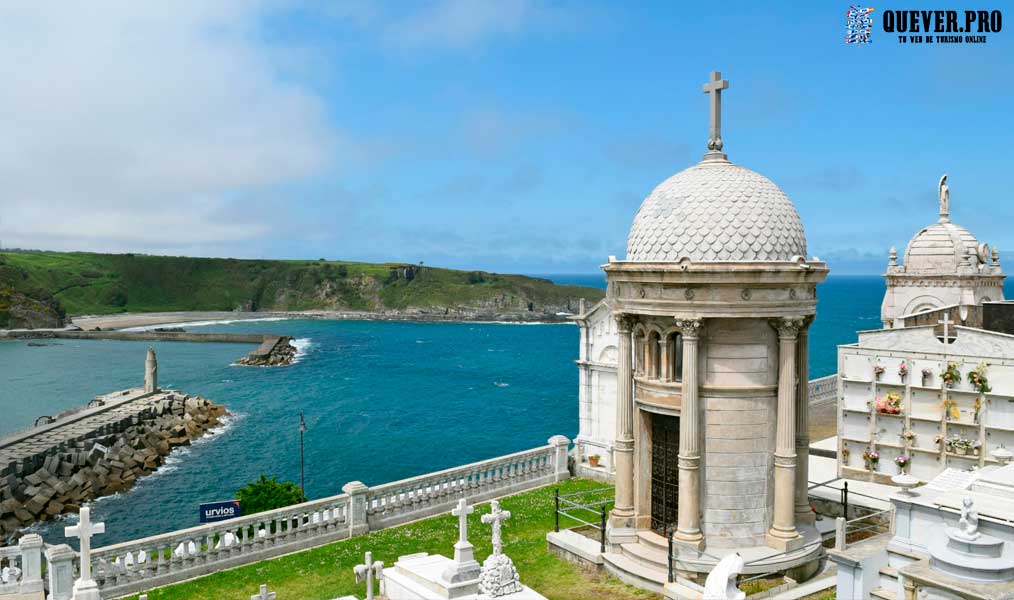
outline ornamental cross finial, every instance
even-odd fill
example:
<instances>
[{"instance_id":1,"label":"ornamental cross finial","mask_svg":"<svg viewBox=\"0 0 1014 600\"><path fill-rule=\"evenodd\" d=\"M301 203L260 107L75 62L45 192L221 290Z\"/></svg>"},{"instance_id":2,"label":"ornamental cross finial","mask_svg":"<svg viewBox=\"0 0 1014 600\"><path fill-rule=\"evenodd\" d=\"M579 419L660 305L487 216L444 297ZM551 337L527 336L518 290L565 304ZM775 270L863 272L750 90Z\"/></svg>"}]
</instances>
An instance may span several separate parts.
<instances>
[{"instance_id":1,"label":"ornamental cross finial","mask_svg":"<svg viewBox=\"0 0 1014 600\"><path fill-rule=\"evenodd\" d=\"M721 91L729 88L729 82L721 78L721 72L717 71L712 71L710 75L710 80L701 87L704 93L710 94L710 129L709 138L707 146L709 153L721 153L724 145L721 135Z\"/></svg>"}]
</instances>

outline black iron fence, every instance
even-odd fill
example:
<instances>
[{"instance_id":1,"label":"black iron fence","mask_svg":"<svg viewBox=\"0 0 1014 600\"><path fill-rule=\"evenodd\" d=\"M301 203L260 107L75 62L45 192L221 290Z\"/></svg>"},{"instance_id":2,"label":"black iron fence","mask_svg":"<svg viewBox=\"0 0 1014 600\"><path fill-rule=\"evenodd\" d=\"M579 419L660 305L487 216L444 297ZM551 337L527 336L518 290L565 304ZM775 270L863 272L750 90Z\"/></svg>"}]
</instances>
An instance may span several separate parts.
<instances>
[{"instance_id":1,"label":"black iron fence","mask_svg":"<svg viewBox=\"0 0 1014 600\"><path fill-rule=\"evenodd\" d=\"M600 551L604 553L606 549L606 524L608 512L614 503L614 487L604 487L591 490L560 494L558 487L555 491L554 531L559 532L561 528L561 517L564 523L564 530L580 528L587 528L596 532L600 545Z\"/></svg>"}]
</instances>

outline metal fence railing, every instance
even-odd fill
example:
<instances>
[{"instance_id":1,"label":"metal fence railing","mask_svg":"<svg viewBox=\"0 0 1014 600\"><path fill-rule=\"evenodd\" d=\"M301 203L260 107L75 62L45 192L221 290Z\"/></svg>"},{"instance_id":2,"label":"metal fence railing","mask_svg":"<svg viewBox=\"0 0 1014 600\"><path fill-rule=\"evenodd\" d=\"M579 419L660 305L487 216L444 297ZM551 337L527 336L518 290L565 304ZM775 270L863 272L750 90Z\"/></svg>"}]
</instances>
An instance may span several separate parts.
<instances>
[{"instance_id":1,"label":"metal fence railing","mask_svg":"<svg viewBox=\"0 0 1014 600\"><path fill-rule=\"evenodd\" d=\"M600 552L606 552L606 522L608 512L614 501L614 487L604 487L591 490L586 490L560 495L558 487L555 491L554 531L558 533L561 529L561 516L576 523L564 528L565 530L581 527L587 527L597 531L600 545Z\"/></svg>"}]
</instances>

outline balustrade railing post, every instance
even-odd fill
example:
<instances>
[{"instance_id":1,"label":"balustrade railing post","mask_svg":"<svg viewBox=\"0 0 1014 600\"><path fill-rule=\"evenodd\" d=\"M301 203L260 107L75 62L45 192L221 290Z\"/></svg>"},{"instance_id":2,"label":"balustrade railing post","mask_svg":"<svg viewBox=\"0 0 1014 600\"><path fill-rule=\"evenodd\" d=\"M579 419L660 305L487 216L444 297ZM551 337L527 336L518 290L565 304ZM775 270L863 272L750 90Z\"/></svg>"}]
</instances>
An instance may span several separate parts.
<instances>
[{"instance_id":1,"label":"balustrade railing post","mask_svg":"<svg viewBox=\"0 0 1014 600\"><path fill-rule=\"evenodd\" d=\"M554 481L559 481L570 477L568 461L568 452L570 441L567 437L560 435L555 435L548 440L549 445L554 447Z\"/></svg>"},{"instance_id":2,"label":"balustrade railing post","mask_svg":"<svg viewBox=\"0 0 1014 600\"><path fill-rule=\"evenodd\" d=\"M606 520L607 518L605 505L602 505L600 509L600 552L605 554L606 550Z\"/></svg>"},{"instance_id":3,"label":"balustrade railing post","mask_svg":"<svg viewBox=\"0 0 1014 600\"><path fill-rule=\"evenodd\" d=\"M846 519L842 517L837 517L835 521L835 549L840 551L846 549Z\"/></svg>"},{"instance_id":4,"label":"balustrade railing post","mask_svg":"<svg viewBox=\"0 0 1014 600\"><path fill-rule=\"evenodd\" d=\"M36 534L27 534L21 538L18 545L21 552L21 562L22 576L20 584L20 593L24 595L44 591L44 584L42 576L42 551L44 544L42 537Z\"/></svg>"},{"instance_id":5,"label":"balustrade railing post","mask_svg":"<svg viewBox=\"0 0 1014 600\"><path fill-rule=\"evenodd\" d=\"M72 598L74 578L74 561L77 553L69 546L64 544L48 547L46 552L47 564L47 573L49 581L49 593L48 600L68 600Z\"/></svg>"},{"instance_id":6,"label":"balustrade railing post","mask_svg":"<svg viewBox=\"0 0 1014 600\"><path fill-rule=\"evenodd\" d=\"M560 505L559 494L559 490L557 487L554 491L555 502L554 521L554 532L559 532L559 515Z\"/></svg>"},{"instance_id":7,"label":"balustrade railing post","mask_svg":"<svg viewBox=\"0 0 1014 600\"><path fill-rule=\"evenodd\" d=\"M367 504L369 489L366 485L358 481L353 481L342 487L342 491L349 496L348 520L349 534L350 537L364 534L369 531Z\"/></svg>"}]
</instances>

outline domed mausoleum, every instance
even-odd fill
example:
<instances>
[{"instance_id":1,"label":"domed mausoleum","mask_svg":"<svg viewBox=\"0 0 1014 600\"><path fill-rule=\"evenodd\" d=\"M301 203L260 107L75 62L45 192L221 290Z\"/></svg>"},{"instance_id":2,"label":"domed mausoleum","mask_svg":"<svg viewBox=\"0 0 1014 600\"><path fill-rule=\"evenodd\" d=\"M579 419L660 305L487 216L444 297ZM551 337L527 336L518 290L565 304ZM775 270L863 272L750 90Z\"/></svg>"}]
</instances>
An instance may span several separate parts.
<instances>
[{"instance_id":1,"label":"domed mausoleum","mask_svg":"<svg viewBox=\"0 0 1014 600\"><path fill-rule=\"evenodd\" d=\"M943 175L938 186L940 209L938 222L922 229L912 238L906 249L903 264L898 263L896 249L891 248L886 276L886 290L882 306L882 319L885 329L901 324L896 319L952 305L970 306L992 301L1002 301L1004 275L1000 266L998 251L979 241L966 229L950 221L948 175Z\"/></svg>"},{"instance_id":2,"label":"domed mausoleum","mask_svg":"<svg viewBox=\"0 0 1014 600\"><path fill-rule=\"evenodd\" d=\"M825 279L829 269L817 259L807 259L803 223L789 198L769 178L728 161L720 134L721 93L728 85L716 71L703 89L711 98L711 133L703 161L666 179L644 200L629 231L626 260L611 258L604 268L608 283L607 300L617 322L616 429L613 458L616 486L615 506L608 524L606 568L623 579L674 597L698 597L705 576L725 554L740 552L750 573L786 571L797 580L808 578L817 567L821 544L807 496L807 330L816 313L816 285ZM653 581L644 567L658 565L664 574L670 537L673 544L675 582Z\"/></svg>"}]
</instances>

